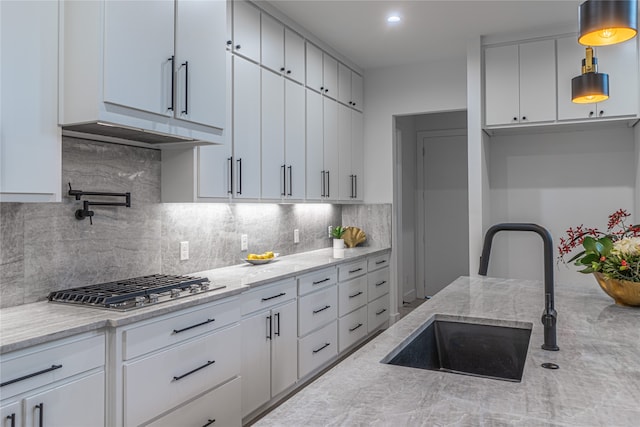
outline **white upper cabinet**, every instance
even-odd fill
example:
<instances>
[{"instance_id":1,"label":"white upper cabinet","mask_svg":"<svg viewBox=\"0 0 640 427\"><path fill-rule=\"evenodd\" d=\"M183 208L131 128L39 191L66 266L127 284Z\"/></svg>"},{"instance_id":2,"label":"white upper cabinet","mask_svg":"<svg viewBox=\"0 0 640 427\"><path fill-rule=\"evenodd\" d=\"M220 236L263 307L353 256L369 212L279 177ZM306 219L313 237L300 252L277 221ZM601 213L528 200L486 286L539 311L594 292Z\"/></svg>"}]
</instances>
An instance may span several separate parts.
<instances>
[{"instance_id":1,"label":"white upper cabinet","mask_svg":"<svg viewBox=\"0 0 640 427\"><path fill-rule=\"evenodd\" d=\"M571 101L571 79L581 74L581 62L585 55L585 47L577 43L576 37L566 37L558 39L558 120L578 120L627 116L636 116L638 112L638 55L637 40L635 39L619 44L594 48L594 54L598 60L598 72L609 74L609 99L601 103L587 104L576 104Z\"/></svg>"},{"instance_id":2,"label":"white upper cabinet","mask_svg":"<svg viewBox=\"0 0 640 427\"><path fill-rule=\"evenodd\" d=\"M325 95L334 99L337 99L338 93L338 62L333 58L327 54L323 52L323 85L322 87L324 95Z\"/></svg>"},{"instance_id":3,"label":"white upper cabinet","mask_svg":"<svg viewBox=\"0 0 640 427\"><path fill-rule=\"evenodd\" d=\"M363 80L361 76L354 72L342 63L338 63L338 101L343 104L345 104L362 112L363 92Z\"/></svg>"},{"instance_id":4,"label":"white upper cabinet","mask_svg":"<svg viewBox=\"0 0 640 427\"><path fill-rule=\"evenodd\" d=\"M233 2L233 35L232 46L235 53L241 55L254 61L259 62L261 58L260 54L261 44L260 38L261 34L261 17L260 10L243 0L237 0Z\"/></svg>"},{"instance_id":5,"label":"white upper cabinet","mask_svg":"<svg viewBox=\"0 0 640 427\"><path fill-rule=\"evenodd\" d=\"M339 162L338 158L339 154L338 131L338 103L328 98L323 98L323 152L324 176L325 180L323 188L323 197L327 200L337 200L339 197Z\"/></svg>"},{"instance_id":6,"label":"white upper cabinet","mask_svg":"<svg viewBox=\"0 0 640 427\"><path fill-rule=\"evenodd\" d=\"M285 100L284 79L268 70L262 69L262 94L261 98L262 106L261 136L262 140L262 189L261 193L262 198L273 199L285 198L286 192L286 173L284 129L285 125Z\"/></svg>"},{"instance_id":7,"label":"white upper cabinet","mask_svg":"<svg viewBox=\"0 0 640 427\"><path fill-rule=\"evenodd\" d=\"M306 73L307 77L306 82L307 87L311 89L319 92L334 99L338 98L338 62L332 57L310 43L306 43Z\"/></svg>"},{"instance_id":8,"label":"white upper cabinet","mask_svg":"<svg viewBox=\"0 0 640 427\"><path fill-rule=\"evenodd\" d=\"M1 68L0 81L0 201L29 202L53 202L61 200L61 152L60 131L58 127L58 1L1 1L0 6L0 39L2 43L0 51Z\"/></svg>"},{"instance_id":9,"label":"white upper cabinet","mask_svg":"<svg viewBox=\"0 0 640 427\"><path fill-rule=\"evenodd\" d=\"M265 67L277 72L282 73L286 71L285 67L284 50L284 25L266 14L262 14L261 31L261 64Z\"/></svg>"},{"instance_id":10,"label":"white upper cabinet","mask_svg":"<svg viewBox=\"0 0 640 427\"><path fill-rule=\"evenodd\" d=\"M556 116L555 53L555 41L549 40L494 47L485 48L485 121L487 126L496 126L514 124L535 123L555 120Z\"/></svg>"},{"instance_id":11,"label":"white upper cabinet","mask_svg":"<svg viewBox=\"0 0 640 427\"><path fill-rule=\"evenodd\" d=\"M306 183L305 174L305 91L304 87L296 83L289 81L285 81L285 159L287 166L285 179L286 189L286 198L299 200L304 199Z\"/></svg>"},{"instance_id":12,"label":"white upper cabinet","mask_svg":"<svg viewBox=\"0 0 640 427\"><path fill-rule=\"evenodd\" d=\"M306 93L306 196L307 200L320 200L324 195L324 178L325 174L323 162L323 100L321 95L307 88Z\"/></svg>"},{"instance_id":13,"label":"white upper cabinet","mask_svg":"<svg viewBox=\"0 0 640 427\"><path fill-rule=\"evenodd\" d=\"M304 40L301 36L289 29L285 27L285 75L289 78L304 85L305 82L305 45Z\"/></svg>"},{"instance_id":14,"label":"white upper cabinet","mask_svg":"<svg viewBox=\"0 0 640 427\"><path fill-rule=\"evenodd\" d=\"M339 174L339 199L346 201L355 201L362 200L363 192L362 186L364 177L363 126L362 113L353 110L343 105L339 105L338 120Z\"/></svg>"}]
</instances>

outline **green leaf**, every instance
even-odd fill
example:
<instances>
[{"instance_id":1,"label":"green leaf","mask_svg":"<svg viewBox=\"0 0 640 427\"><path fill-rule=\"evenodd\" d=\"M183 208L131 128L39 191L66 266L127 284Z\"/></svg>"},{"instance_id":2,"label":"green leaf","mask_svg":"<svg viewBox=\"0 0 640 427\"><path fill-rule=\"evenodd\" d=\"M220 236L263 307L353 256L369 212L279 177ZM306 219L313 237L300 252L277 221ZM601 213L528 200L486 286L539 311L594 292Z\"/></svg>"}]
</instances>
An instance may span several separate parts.
<instances>
[{"instance_id":1,"label":"green leaf","mask_svg":"<svg viewBox=\"0 0 640 427\"><path fill-rule=\"evenodd\" d=\"M567 261L567 263L571 263L575 261L579 258L583 256L586 252L584 251L582 251L580 252Z\"/></svg>"},{"instance_id":2,"label":"green leaf","mask_svg":"<svg viewBox=\"0 0 640 427\"><path fill-rule=\"evenodd\" d=\"M597 252L596 244L596 240L593 238L589 236L588 236L584 238L583 245L587 253L596 252Z\"/></svg>"},{"instance_id":3,"label":"green leaf","mask_svg":"<svg viewBox=\"0 0 640 427\"><path fill-rule=\"evenodd\" d=\"M599 260L600 258L597 254L593 253L589 253L591 254L584 255L586 256L580 260L580 263L584 265L586 265L590 264Z\"/></svg>"},{"instance_id":4,"label":"green leaf","mask_svg":"<svg viewBox=\"0 0 640 427\"><path fill-rule=\"evenodd\" d=\"M610 253L613 248L613 242L608 237L604 237L598 240L598 241L602 246L602 250L599 252L603 255L606 256Z\"/></svg>"},{"instance_id":5,"label":"green leaf","mask_svg":"<svg viewBox=\"0 0 640 427\"><path fill-rule=\"evenodd\" d=\"M590 267L588 267L582 270L579 270L578 272L586 274L592 273L595 271Z\"/></svg>"}]
</instances>

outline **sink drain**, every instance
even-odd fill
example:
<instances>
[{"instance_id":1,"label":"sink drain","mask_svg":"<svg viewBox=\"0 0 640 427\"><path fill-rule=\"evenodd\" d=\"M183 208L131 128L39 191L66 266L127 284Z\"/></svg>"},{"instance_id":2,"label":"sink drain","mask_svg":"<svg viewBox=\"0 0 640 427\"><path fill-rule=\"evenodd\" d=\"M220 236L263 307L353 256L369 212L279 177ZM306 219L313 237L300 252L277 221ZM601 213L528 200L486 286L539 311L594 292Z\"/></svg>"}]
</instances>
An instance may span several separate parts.
<instances>
[{"instance_id":1,"label":"sink drain","mask_svg":"<svg viewBox=\"0 0 640 427\"><path fill-rule=\"evenodd\" d=\"M554 363L547 362L540 365L546 369L550 369L554 370L559 369L559 365L558 365Z\"/></svg>"}]
</instances>

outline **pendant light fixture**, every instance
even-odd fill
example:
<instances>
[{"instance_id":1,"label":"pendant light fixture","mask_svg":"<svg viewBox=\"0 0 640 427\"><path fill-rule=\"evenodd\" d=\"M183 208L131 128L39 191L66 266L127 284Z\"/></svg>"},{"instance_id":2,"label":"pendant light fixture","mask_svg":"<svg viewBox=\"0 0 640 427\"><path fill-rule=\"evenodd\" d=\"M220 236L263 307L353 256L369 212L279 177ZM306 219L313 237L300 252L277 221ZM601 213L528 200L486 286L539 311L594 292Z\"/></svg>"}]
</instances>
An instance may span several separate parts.
<instances>
[{"instance_id":1,"label":"pendant light fixture","mask_svg":"<svg viewBox=\"0 0 640 427\"><path fill-rule=\"evenodd\" d=\"M638 4L637 0L589 0L579 5L579 15L578 19L579 27L578 43L587 46L604 46L623 42L635 37L638 31Z\"/></svg>"},{"instance_id":2,"label":"pendant light fixture","mask_svg":"<svg viewBox=\"0 0 640 427\"><path fill-rule=\"evenodd\" d=\"M597 72L597 59L593 55L593 48L587 46L585 57L582 61L582 75L573 78L571 82L572 94L572 102L580 104L593 103L605 101L609 96L609 79L607 74Z\"/></svg>"}]
</instances>

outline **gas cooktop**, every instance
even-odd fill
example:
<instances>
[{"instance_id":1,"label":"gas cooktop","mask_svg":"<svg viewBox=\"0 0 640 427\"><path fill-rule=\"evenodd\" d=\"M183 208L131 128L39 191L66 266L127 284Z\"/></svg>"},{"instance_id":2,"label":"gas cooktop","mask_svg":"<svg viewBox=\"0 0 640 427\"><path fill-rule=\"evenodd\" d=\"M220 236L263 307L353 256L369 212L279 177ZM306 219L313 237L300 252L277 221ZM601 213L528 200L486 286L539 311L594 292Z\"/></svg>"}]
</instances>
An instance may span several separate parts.
<instances>
[{"instance_id":1,"label":"gas cooktop","mask_svg":"<svg viewBox=\"0 0 640 427\"><path fill-rule=\"evenodd\" d=\"M162 275L156 274L111 282L103 283L51 292L48 297L49 302L74 304L92 307L123 311L139 308L215 290L224 288L224 285L214 285L205 277Z\"/></svg>"}]
</instances>

